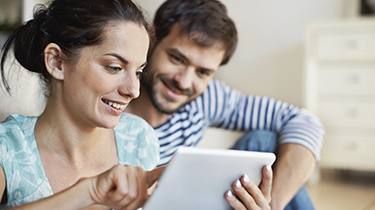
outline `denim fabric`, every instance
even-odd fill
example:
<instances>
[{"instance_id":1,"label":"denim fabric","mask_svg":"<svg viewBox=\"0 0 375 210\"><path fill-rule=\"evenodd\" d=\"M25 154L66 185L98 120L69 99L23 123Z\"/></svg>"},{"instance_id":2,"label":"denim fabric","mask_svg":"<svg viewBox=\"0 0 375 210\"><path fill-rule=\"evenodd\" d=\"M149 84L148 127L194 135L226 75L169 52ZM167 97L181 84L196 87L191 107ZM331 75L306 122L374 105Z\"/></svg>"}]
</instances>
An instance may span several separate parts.
<instances>
[{"instance_id":1,"label":"denim fabric","mask_svg":"<svg viewBox=\"0 0 375 210\"><path fill-rule=\"evenodd\" d=\"M271 152L276 153L277 143L277 134L274 132L266 130L256 130L254 131L250 131L244 134L234 145L231 149L243 150L254 151L267 152ZM302 186L295 196L287 206L284 210L313 210L315 209L313 204L308 193L306 186Z\"/></svg>"}]
</instances>

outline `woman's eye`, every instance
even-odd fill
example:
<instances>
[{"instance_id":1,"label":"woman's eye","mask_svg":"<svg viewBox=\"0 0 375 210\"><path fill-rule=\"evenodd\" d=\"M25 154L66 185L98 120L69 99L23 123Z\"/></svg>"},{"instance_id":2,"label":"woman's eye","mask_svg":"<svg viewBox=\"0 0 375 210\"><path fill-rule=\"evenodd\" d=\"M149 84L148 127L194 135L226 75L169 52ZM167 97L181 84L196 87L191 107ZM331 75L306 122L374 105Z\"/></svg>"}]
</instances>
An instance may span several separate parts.
<instances>
[{"instance_id":1,"label":"woman's eye","mask_svg":"<svg viewBox=\"0 0 375 210\"><path fill-rule=\"evenodd\" d=\"M113 66L109 66L105 68L109 69L111 72L118 72L122 70L122 68L121 67Z\"/></svg>"},{"instance_id":2,"label":"woman's eye","mask_svg":"<svg viewBox=\"0 0 375 210\"><path fill-rule=\"evenodd\" d=\"M145 73L144 72L140 70L141 71L136 71L136 75L138 79L141 79L143 75L144 77Z\"/></svg>"}]
</instances>

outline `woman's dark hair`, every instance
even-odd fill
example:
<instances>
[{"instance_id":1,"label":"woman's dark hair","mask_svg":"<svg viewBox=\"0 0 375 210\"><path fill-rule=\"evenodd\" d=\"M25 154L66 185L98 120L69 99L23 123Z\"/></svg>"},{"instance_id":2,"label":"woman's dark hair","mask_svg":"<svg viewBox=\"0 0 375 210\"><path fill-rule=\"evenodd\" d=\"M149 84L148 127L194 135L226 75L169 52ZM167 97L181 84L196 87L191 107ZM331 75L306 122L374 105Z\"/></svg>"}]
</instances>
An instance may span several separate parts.
<instances>
[{"instance_id":1,"label":"woman's dark hair","mask_svg":"<svg viewBox=\"0 0 375 210\"><path fill-rule=\"evenodd\" d=\"M64 61L70 62L74 62L78 60L82 47L96 45L102 43L104 36L104 30L108 23L125 22L135 23L145 27L150 37L150 49L153 38L153 34L139 7L130 0L54 0L50 2L48 7L41 5L37 5L34 9L34 19L25 23L14 31L10 36L4 45L1 52L1 75L3 84L8 92L10 92L10 88L4 72L4 66L10 50L13 49L15 57L22 66L30 71L39 73L45 85L49 85L51 81L51 77L45 68L44 59L44 49L50 43L55 43L62 49L64 56Z\"/></svg>"},{"instance_id":2,"label":"woman's dark hair","mask_svg":"<svg viewBox=\"0 0 375 210\"><path fill-rule=\"evenodd\" d=\"M154 20L154 24L156 29L156 36L158 42L168 35L173 27L177 24L181 27L180 31L180 35L194 35L193 39L198 46L209 47L219 41L223 43L226 52L220 65L224 65L229 61L235 50L238 42L237 31L234 23L230 17L228 16L226 7L220 2L216 0L168 0L163 3L156 13Z\"/></svg>"}]
</instances>

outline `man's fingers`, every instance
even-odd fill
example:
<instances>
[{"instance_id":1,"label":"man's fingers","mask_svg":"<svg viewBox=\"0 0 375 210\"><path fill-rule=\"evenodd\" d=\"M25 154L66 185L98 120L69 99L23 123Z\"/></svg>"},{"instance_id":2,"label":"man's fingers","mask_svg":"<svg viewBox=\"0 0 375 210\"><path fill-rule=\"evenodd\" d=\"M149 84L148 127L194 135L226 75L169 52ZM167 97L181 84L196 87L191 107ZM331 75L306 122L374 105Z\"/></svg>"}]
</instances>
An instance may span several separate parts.
<instances>
[{"instance_id":1,"label":"man's fingers","mask_svg":"<svg viewBox=\"0 0 375 210\"><path fill-rule=\"evenodd\" d=\"M163 166L159 167L154 169L154 170L146 172L147 178L148 188L152 186L160 177L166 167L167 166Z\"/></svg>"}]
</instances>

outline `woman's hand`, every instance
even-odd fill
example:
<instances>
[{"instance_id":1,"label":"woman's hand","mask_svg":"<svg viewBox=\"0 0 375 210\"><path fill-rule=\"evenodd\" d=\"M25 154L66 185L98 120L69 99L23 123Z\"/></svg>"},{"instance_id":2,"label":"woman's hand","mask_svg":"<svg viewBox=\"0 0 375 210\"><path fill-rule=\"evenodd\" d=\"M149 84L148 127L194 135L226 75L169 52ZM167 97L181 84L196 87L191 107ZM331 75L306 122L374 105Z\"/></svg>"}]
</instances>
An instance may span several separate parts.
<instances>
[{"instance_id":1,"label":"woman's hand","mask_svg":"<svg viewBox=\"0 0 375 210\"><path fill-rule=\"evenodd\" d=\"M92 178L92 184L89 190L90 195L94 203L106 205L114 209L136 209L144 205L149 196L147 190L159 177L162 171L159 168L149 172L144 171L142 168L129 165L117 165L109 170L97 176Z\"/></svg>"},{"instance_id":2,"label":"woman's hand","mask_svg":"<svg viewBox=\"0 0 375 210\"><path fill-rule=\"evenodd\" d=\"M269 204L271 200L272 176L272 170L270 166L265 166L262 172L263 175L262 180L258 187L247 175L242 176L239 180L235 181L232 185L232 187L237 196L236 198L230 190L225 194L225 198L232 207L237 210L247 209L256 210L262 209L263 210L269 210L270 208Z\"/></svg>"}]
</instances>

